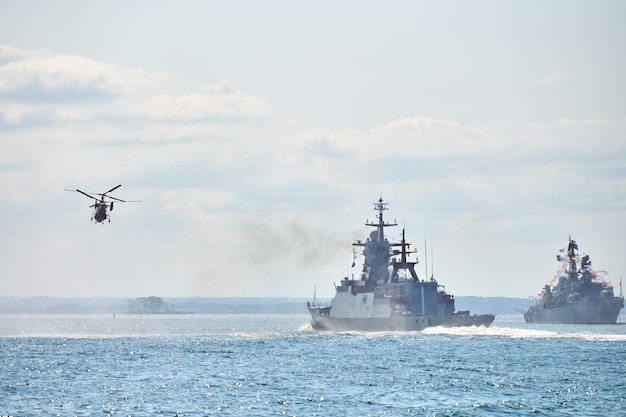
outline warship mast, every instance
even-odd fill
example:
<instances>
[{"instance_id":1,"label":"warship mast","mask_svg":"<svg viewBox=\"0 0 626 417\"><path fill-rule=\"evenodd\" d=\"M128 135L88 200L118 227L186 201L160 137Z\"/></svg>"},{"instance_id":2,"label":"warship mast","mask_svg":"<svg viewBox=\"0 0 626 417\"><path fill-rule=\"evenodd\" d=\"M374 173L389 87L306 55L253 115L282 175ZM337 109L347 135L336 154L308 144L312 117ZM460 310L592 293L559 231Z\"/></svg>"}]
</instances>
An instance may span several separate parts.
<instances>
[{"instance_id":1,"label":"warship mast","mask_svg":"<svg viewBox=\"0 0 626 417\"><path fill-rule=\"evenodd\" d=\"M570 235L569 239L568 250L567 254L570 260L570 267L568 273L568 278L574 280L578 280L577 265L576 261L578 246L576 241L572 240Z\"/></svg>"},{"instance_id":2,"label":"warship mast","mask_svg":"<svg viewBox=\"0 0 626 417\"><path fill-rule=\"evenodd\" d=\"M381 196L378 201L374 203L375 206L374 210L377 210L379 213L377 217L379 221L376 225L376 223L372 223L366 222L366 226L377 227L378 239L379 242L383 242L385 240L384 235L384 228L386 227L397 226L397 223L385 223L383 217L383 211L388 209L386 206L389 204L383 201Z\"/></svg>"},{"instance_id":3,"label":"warship mast","mask_svg":"<svg viewBox=\"0 0 626 417\"><path fill-rule=\"evenodd\" d=\"M387 224L384 220L383 213L387 208L387 203L380 197L378 201L374 203L374 210L378 210L378 223L367 221L364 225L377 228L377 230L372 232L366 242L358 241L352 244L356 246L364 247L364 266L362 280L366 281L377 282L389 282L389 270L390 246L398 246L401 244L392 244L385 238L384 231L385 227L397 226L396 222Z\"/></svg>"},{"instance_id":4,"label":"warship mast","mask_svg":"<svg viewBox=\"0 0 626 417\"><path fill-rule=\"evenodd\" d=\"M393 264L392 280L397 280L397 272L401 269L408 270L410 274L413 281L418 281L418 277L415 269L415 265L419 262L409 262L407 259L407 253L416 253L417 251L410 252L405 249L410 245L405 242L405 231L403 228L402 239L400 244L401 248L401 259L399 263L395 262L395 258ZM397 251L394 251L394 254L397 254Z\"/></svg>"}]
</instances>

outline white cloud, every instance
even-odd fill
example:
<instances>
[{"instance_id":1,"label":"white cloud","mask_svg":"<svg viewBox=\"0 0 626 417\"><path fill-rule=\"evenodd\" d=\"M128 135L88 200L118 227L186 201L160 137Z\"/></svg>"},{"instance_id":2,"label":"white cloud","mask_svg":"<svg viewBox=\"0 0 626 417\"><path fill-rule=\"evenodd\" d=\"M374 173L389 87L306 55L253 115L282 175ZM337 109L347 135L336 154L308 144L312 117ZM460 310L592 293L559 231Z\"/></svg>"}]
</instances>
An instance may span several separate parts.
<instances>
[{"instance_id":1,"label":"white cloud","mask_svg":"<svg viewBox=\"0 0 626 417\"><path fill-rule=\"evenodd\" d=\"M139 68L124 68L114 64L104 63L80 56L70 55L63 55L35 56L25 53L15 53L14 57L20 58L0 66L0 92L5 94L10 93L18 93L25 90L29 92L36 90L39 94L66 93L70 92L124 94L154 85L163 80L164 74L149 74Z\"/></svg>"},{"instance_id":2,"label":"white cloud","mask_svg":"<svg viewBox=\"0 0 626 417\"><path fill-rule=\"evenodd\" d=\"M433 130L454 129L458 127L458 124L452 121L429 118L421 116L416 116L411 118L398 120L387 123L380 128L375 129L375 131L382 131L389 130L393 132L396 132L400 130L405 130L413 132L420 132Z\"/></svg>"},{"instance_id":3,"label":"white cloud","mask_svg":"<svg viewBox=\"0 0 626 417\"><path fill-rule=\"evenodd\" d=\"M162 92L168 76L158 73L151 73L138 68L130 68L73 55L55 55L44 52L26 52L5 46L1 51L3 56L11 57L11 61L0 67L0 93L4 95L0 112L0 119L8 125L18 125L26 123L65 121L106 121L113 124L117 119L122 123L127 119L147 118L146 124L138 129L150 129L149 120L155 120L185 123L202 121L231 120L265 117L268 113L268 103L263 99L243 94L229 81L203 87L202 91L176 96ZM139 132L132 136L143 136Z\"/></svg>"},{"instance_id":4,"label":"white cloud","mask_svg":"<svg viewBox=\"0 0 626 417\"><path fill-rule=\"evenodd\" d=\"M238 93L237 87L228 81L225 80L216 85L214 84L208 84L202 89L210 94L231 94Z\"/></svg>"},{"instance_id":5,"label":"white cloud","mask_svg":"<svg viewBox=\"0 0 626 417\"><path fill-rule=\"evenodd\" d=\"M205 120L213 120L246 119L267 116L268 108L266 101L260 98L252 97L239 93L234 92L229 94L219 93L214 94L198 93L175 97L163 94L151 96L143 101L126 103L126 112L132 114L158 120L168 120L182 122L189 122Z\"/></svg>"},{"instance_id":6,"label":"white cloud","mask_svg":"<svg viewBox=\"0 0 626 417\"><path fill-rule=\"evenodd\" d=\"M48 51L42 51L26 50L13 47L9 45L0 44L0 62L1 64L19 61L23 61L29 59L33 59L48 55Z\"/></svg>"}]
</instances>

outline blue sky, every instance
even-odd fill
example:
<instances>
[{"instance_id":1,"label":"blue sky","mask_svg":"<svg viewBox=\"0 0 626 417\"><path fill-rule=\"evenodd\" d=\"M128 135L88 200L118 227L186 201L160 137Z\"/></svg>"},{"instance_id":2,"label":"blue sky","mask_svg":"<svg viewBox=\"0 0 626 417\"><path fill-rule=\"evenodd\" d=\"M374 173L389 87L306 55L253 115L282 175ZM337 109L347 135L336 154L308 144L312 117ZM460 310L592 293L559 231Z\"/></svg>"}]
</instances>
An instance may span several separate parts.
<instances>
[{"instance_id":1,"label":"blue sky","mask_svg":"<svg viewBox=\"0 0 626 417\"><path fill-rule=\"evenodd\" d=\"M364 221L374 219L373 202L381 196L389 203L388 218L405 226L424 266L424 241L432 242L435 277L453 294L524 297L537 294L558 268L554 256L572 234L597 269L606 269L615 284L626 271L626 54L624 50L626 6L621 2L536 1L418 2L242 2L67 2L0 1L0 271L1 296L311 296L315 285L319 296L332 296L334 283L350 273L351 243L370 234ZM115 206L111 224L90 224L90 200L63 188L102 192L123 183L112 196L144 202ZM401 226L389 234L390 239L401 236Z\"/></svg>"}]
</instances>

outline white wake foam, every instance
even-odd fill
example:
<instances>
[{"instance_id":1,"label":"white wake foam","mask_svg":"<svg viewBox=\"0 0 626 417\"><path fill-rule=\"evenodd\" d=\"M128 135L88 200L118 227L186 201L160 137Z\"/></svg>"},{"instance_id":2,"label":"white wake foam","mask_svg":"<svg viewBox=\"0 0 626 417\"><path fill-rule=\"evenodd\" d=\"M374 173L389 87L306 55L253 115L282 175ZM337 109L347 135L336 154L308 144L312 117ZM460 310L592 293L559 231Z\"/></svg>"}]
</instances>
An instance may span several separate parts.
<instances>
[{"instance_id":1,"label":"white wake foam","mask_svg":"<svg viewBox=\"0 0 626 417\"><path fill-rule=\"evenodd\" d=\"M601 333L589 332L564 332L536 329L530 329L503 327L492 326L487 328L472 326L470 327L457 327L453 328L439 327L433 327L422 330L422 333L436 335L481 336L504 337L519 339L571 338L588 340L609 341L626 341L626 334Z\"/></svg>"}]
</instances>

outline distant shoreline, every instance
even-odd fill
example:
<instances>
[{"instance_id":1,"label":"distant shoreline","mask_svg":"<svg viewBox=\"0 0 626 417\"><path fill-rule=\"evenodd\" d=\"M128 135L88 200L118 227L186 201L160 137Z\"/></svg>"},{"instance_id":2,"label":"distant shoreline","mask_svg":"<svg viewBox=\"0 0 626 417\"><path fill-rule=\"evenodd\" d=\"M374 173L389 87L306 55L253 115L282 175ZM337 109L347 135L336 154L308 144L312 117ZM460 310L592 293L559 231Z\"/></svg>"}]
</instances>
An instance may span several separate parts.
<instances>
[{"instance_id":1,"label":"distant shoreline","mask_svg":"<svg viewBox=\"0 0 626 417\"><path fill-rule=\"evenodd\" d=\"M246 297L162 297L166 307L163 313L170 314L308 314L306 303L310 298ZM108 297L94 297L43 297L0 297L0 314L141 314L129 310L129 304L136 298ZM473 313L482 314L486 313L499 314L519 314L536 302L531 299L504 297L455 296L457 310L469 310ZM330 299L322 298L317 301L330 302Z\"/></svg>"}]
</instances>

